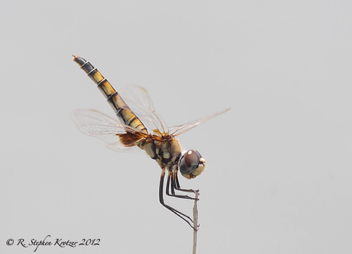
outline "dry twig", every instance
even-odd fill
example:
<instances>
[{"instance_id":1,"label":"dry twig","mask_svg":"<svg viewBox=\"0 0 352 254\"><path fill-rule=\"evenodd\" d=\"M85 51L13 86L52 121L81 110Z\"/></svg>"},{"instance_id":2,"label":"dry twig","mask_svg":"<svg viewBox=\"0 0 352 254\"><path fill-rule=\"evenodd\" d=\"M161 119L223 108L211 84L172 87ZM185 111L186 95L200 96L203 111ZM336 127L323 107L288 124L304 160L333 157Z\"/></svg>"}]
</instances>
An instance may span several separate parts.
<instances>
[{"instance_id":1,"label":"dry twig","mask_svg":"<svg viewBox=\"0 0 352 254\"><path fill-rule=\"evenodd\" d=\"M193 250L192 254L196 254L197 239L198 225L198 215L197 202L199 194L199 190L196 190L195 193L195 200L193 210L193 220L194 224L193 239Z\"/></svg>"}]
</instances>

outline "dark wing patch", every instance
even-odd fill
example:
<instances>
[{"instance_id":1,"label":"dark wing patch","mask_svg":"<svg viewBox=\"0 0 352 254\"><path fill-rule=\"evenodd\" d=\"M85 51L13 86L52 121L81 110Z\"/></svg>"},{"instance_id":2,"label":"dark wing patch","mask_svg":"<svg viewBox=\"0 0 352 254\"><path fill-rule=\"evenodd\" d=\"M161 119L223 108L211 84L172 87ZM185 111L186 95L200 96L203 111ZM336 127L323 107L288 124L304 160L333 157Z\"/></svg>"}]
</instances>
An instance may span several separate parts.
<instances>
[{"instance_id":1,"label":"dark wing patch","mask_svg":"<svg viewBox=\"0 0 352 254\"><path fill-rule=\"evenodd\" d=\"M149 135L144 135L140 133L134 133L126 132L128 133L121 134L117 134L119 137L121 144L122 144L127 147L132 147L137 145L137 143L143 139L144 139Z\"/></svg>"}]
</instances>

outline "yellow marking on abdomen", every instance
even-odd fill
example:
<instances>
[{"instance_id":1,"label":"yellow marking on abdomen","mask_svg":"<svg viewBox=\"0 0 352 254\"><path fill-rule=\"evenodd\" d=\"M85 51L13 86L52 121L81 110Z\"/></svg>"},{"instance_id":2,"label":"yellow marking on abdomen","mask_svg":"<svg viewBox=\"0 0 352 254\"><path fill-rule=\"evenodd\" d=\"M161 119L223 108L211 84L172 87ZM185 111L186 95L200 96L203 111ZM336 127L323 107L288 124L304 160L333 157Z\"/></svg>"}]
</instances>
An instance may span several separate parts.
<instances>
[{"instance_id":1,"label":"yellow marking on abdomen","mask_svg":"<svg viewBox=\"0 0 352 254\"><path fill-rule=\"evenodd\" d=\"M104 81L99 84L98 87L98 88L103 94L106 98L110 97L112 94L116 93L116 91L106 79L105 80L103 79Z\"/></svg>"},{"instance_id":2,"label":"yellow marking on abdomen","mask_svg":"<svg viewBox=\"0 0 352 254\"><path fill-rule=\"evenodd\" d=\"M97 70L96 71L96 72L91 75L89 75L94 82L98 84L102 81L104 80L104 78L101 73Z\"/></svg>"},{"instance_id":3,"label":"yellow marking on abdomen","mask_svg":"<svg viewBox=\"0 0 352 254\"><path fill-rule=\"evenodd\" d=\"M81 69L83 69L93 81L97 84L98 88L103 94L107 100L109 104L113 109L117 115L121 122L134 128L139 130L143 133L148 134L147 130L143 124L139 119L126 104L121 97L112 86L104 77L91 63L84 59L78 56L74 55L74 61L81 66Z\"/></svg>"}]
</instances>

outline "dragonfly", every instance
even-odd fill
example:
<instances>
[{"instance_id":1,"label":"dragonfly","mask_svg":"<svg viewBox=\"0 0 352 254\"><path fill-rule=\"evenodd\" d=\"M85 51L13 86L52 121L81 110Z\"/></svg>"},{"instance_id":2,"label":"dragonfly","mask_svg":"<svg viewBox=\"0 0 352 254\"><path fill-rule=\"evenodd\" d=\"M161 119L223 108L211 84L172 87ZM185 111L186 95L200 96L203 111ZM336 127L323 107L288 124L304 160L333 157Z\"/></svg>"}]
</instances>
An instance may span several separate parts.
<instances>
[{"instance_id":1,"label":"dragonfly","mask_svg":"<svg viewBox=\"0 0 352 254\"><path fill-rule=\"evenodd\" d=\"M180 193L195 193L194 189L185 189L181 188L178 177L178 170L186 179L193 179L202 173L205 168L205 160L198 151L194 149L183 151L177 138L178 136L203 123L229 110L229 108L216 113L186 124L168 127L159 114L155 111L153 103L147 91L142 87L135 85L130 85L126 87L123 94L123 99L119 94L102 74L89 62L83 58L73 54L74 60L87 74L94 82L105 97L118 118L113 118L96 110L87 109L77 110L72 113L72 119L82 133L91 136L99 138L107 143L107 147L118 152L132 150L143 150L154 160L158 163L161 169L161 173L159 187L159 202L166 208L175 214L190 225L194 230L198 230L192 225L193 220L188 216L169 205L164 202L164 185L166 172L167 170L167 179L165 189L166 196L194 200L196 199L188 195L183 195Z\"/></svg>"}]
</instances>

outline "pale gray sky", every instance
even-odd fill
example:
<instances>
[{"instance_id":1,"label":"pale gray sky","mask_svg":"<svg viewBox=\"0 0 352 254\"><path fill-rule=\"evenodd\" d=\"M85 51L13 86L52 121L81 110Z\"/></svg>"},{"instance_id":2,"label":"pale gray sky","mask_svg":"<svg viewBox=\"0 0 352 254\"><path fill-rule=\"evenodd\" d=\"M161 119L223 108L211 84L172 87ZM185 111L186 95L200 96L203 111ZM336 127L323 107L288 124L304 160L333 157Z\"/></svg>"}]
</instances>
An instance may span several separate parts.
<instances>
[{"instance_id":1,"label":"pale gray sky","mask_svg":"<svg viewBox=\"0 0 352 254\"><path fill-rule=\"evenodd\" d=\"M0 198L2 202L0 221L0 253L31 253L35 247L6 246L7 239L43 240L47 235L65 240L100 239L100 246L79 246L68 250L53 246L39 247L38 253L190 253L192 246L192 229L158 203L159 166L144 153L118 153L106 148L103 142L80 133L70 118L71 111L80 108L94 108L113 116L113 112L94 84L72 60L71 54L77 54L92 62L118 90L130 83L144 86L149 92L158 111L169 125L181 124L229 107L231 111L180 136L182 147L198 149L208 162L205 172L195 180L180 179L183 187L200 189L198 253L307 253L352 253L352 184L351 53L352 3L348 1L67 1L0 1L0 66L2 82L0 97L0 110L2 122L0 126L1 158ZM192 201L167 199L172 204L189 215L192 211Z\"/></svg>"}]
</instances>

